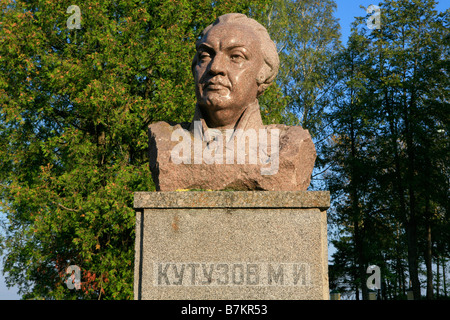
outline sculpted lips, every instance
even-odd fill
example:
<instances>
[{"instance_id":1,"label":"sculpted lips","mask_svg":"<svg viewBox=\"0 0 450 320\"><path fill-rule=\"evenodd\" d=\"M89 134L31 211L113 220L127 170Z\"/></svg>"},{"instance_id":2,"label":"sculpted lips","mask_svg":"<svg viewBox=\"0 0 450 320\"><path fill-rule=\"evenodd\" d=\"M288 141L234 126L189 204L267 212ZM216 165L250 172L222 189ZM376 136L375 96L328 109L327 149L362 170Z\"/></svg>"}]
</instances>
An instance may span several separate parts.
<instances>
[{"instance_id":1,"label":"sculpted lips","mask_svg":"<svg viewBox=\"0 0 450 320\"><path fill-rule=\"evenodd\" d=\"M209 82L208 80L204 86L204 89L213 90L217 90L228 89L228 90L230 89L229 85L226 84L221 81L217 81L210 80Z\"/></svg>"}]
</instances>

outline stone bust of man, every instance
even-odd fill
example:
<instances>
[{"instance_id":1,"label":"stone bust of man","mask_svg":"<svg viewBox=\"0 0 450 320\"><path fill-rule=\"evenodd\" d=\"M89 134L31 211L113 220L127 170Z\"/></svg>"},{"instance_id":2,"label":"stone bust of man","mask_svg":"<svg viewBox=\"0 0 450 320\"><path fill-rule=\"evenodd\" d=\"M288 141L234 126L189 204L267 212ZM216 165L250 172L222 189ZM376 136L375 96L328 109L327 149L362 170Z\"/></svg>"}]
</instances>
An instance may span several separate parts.
<instances>
[{"instance_id":1,"label":"stone bust of man","mask_svg":"<svg viewBox=\"0 0 450 320\"><path fill-rule=\"evenodd\" d=\"M150 167L157 191L172 191L180 189L237 190L281 190L285 191L306 190L309 185L316 155L315 149L308 131L298 126L287 126L279 124L265 126L261 118L258 98L273 81L278 71L279 61L276 47L265 28L256 21L242 14L230 13L221 16L203 31L196 45L196 52L192 64L197 102L194 116L192 122L173 125L163 122L154 123L149 126L149 139Z\"/></svg>"}]
</instances>

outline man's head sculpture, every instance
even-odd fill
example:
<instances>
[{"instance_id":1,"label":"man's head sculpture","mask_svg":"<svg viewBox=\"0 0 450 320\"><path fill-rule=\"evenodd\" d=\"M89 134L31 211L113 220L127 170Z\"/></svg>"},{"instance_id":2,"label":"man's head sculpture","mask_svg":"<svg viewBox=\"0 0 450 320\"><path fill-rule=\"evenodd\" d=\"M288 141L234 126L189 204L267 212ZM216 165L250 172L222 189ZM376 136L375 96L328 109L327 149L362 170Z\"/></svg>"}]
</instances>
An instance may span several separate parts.
<instances>
[{"instance_id":1,"label":"man's head sculpture","mask_svg":"<svg viewBox=\"0 0 450 320\"><path fill-rule=\"evenodd\" d=\"M192 70L196 86L197 102L209 128L226 128L233 127L245 109L256 102L258 98L274 80L278 71L279 59L275 44L271 39L266 29L257 21L242 14L233 13L220 16L214 23L205 28L196 44L196 52L192 64Z\"/></svg>"},{"instance_id":2,"label":"man's head sculpture","mask_svg":"<svg viewBox=\"0 0 450 320\"><path fill-rule=\"evenodd\" d=\"M279 59L276 47L265 28L258 22L241 14L232 13L221 16L204 30L196 43L196 53L192 62L192 72L194 77L197 102L192 122L173 125L165 122L154 123L149 126L149 145L150 167L157 191L173 191L178 189L241 190L306 190L309 185L316 156L314 145L308 132L298 126L288 126L281 124L263 125L258 99L274 80L279 69Z\"/></svg>"}]
</instances>

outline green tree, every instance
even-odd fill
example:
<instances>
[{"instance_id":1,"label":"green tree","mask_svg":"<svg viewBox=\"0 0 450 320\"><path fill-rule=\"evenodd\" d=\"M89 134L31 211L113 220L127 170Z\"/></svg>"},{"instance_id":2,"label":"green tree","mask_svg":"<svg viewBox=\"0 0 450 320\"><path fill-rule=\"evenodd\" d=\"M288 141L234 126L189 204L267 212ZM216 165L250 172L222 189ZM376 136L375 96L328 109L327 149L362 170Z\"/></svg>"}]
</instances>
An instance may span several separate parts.
<instances>
[{"instance_id":1,"label":"green tree","mask_svg":"<svg viewBox=\"0 0 450 320\"><path fill-rule=\"evenodd\" d=\"M40 298L133 299L134 229L133 191L154 190L147 159L147 126L154 121L190 121L194 111L195 101L191 71L191 61L195 49L194 44L201 30L223 13L259 11L266 1L189 1L183 0L151 1L84 1L77 4L81 10L81 29L68 29L65 24L70 15L66 11L72 1L15 1L1 0L0 5L0 185L1 210L6 214L6 234L2 236L1 247L5 255L4 268L8 285L18 285L23 298ZM69 290L64 283L66 267L77 264L82 270L82 290ZM277 99L277 88L272 88L265 100L265 121L270 123L272 110L282 110Z\"/></svg>"},{"instance_id":2,"label":"green tree","mask_svg":"<svg viewBox=\"0 0 450 320\"><path fill-rule=\"evenodd\" d=\"M373 33L369 38L373 44L373 50L379 57L375 65L378 65L379 77L376 83L378 89L373 92L381 98L375 100L381 104L379 118L386 121L386 113L391 124L390 137L396 164L398 202L400 205L399 218L405 229L408 251L408 267L415 297L420 299L420 284L418 271L422 251L427 271L427 297L432 298L431 234L433 221L431 213L443 200L448 198L448 180L437 165L448 152L448 137L437 134L444 126L448 126L448 115L444 116L441 112L448 108L448 44L444 41L448 36L448 12L440 14L434 10L436 1L389 1L382 5L383 16L386 26L378 33ZM399 139L404 145L398 145Z\"/></svg>"},{"instance_id":3,"label":"green tree","mask_svg":"<svg viewBox=\"0 0 450 320\"><path fill-rule=\"evenodd\" d=\"M367 196L374 183L371 174L374 166L372 155L368 152L370 143L374 140L374 127L377 123L372 123L371 110L367 107L365 97L369 79L366 73L366 62L368 58L366 41L359 34L353 33L350 38L346 49L339 55L340 77L345 80L339 83L340 96L335 100L340 104L329 116L333 129L336 134L332 137L331 144L323 149L327 161L334 164L333 175L327 175L328 181L328 187L335 199L340 199L336 207L334 222L345 227L340 230L351 236L353 252L350 260L353 264L352 278L354 282L352 286L356 289L356 298L359 299L359 291L362 290L362 296L366 300L368 292L364 282L367 277L366 270L368 264L369 248L367 239L369 232L367 222L368 211ZM343 247L336 243L338 249Z\"/></svg>"},{"instance_id":4,"label":"green tree","mask_svg":"<svg viewBox=\"0 0 450 320\"><path fill-rule=\"evenodd\" d=\"M297 124L309 129L313 136L318 136L323 126L323 117L325 108L330 106L330 97L328 93L333 89L336 79L331 65L334 56L340 48L340 27L337 19L333 15L336 5L333 0L322 1L306 0L302 1L276 0L271 3L264 12L261 18L267 27L277 45L280 57L280 71L276 81L285 95L288 99L288 110L297 116Z\"/></svg>"},{"instance_id":5,"label":"green tree","mask_svg":"<svg viewBox=\"0 0 450 320\"><path fill-rule=\"evenodd\" d=\"M428 0L416 1L384 1L380 4L382 16L381 30L368 31L365 26L367 17L358 18L346 52L355 52L360 59L356 69L342 73L342 97L338 110L332 113L336 135L329 148L335 174L331 182L341 179L344 183L331 184L349 198L349 204L354 206L352 213L362 225L364 237L360 245L373 255L371 248L377 248L384 260L391 259L392 274L396 274L400 288L405 281L402 276L404 253L402 247L406 245L409 276L416 300L420 298L420 285L419 272L421 261L425 261L427 271L427 295L430 299L433 294L431 264L433 241L436 245L448 241L439 232L448 219L448 124L448 94L448 23L449 11L440 14L434 10L436 3ZM341 210L338 214L347 222L346 213ZM366 255L356 261L369 262ZM355 248L359 237L354 229ZM357 107L349 110L346 106L355 103ZM394 242L379 240L389 236ZM361 130L355 133L351 128ZM381 219L373 219L381 214ZM345 63L343 69L348 70Z\"/></svg>"}]
</instances>

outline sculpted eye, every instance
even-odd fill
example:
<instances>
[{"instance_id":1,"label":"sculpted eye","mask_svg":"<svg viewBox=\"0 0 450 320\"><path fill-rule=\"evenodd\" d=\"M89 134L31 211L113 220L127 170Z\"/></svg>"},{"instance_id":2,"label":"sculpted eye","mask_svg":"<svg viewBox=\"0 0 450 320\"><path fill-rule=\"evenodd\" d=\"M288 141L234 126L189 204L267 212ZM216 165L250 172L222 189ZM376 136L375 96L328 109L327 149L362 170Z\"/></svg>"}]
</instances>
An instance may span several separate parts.
<instances>
[{"instance_id":1,"label":"sculpted eye","mask_svg":"<svg viewBox=\"0 0 450 320\"><path fill-rule=\"evenodd\" d=\"M235 62L241 62L241 61L246 59L246 56L241 52L232 52L230 55L230 59Z\"/></svg>"},{"instance_id":2,"label":"sculpted eye","mask_svg":"<svg viewBox=\"0 0 450 320\"><path fill-rule=\"evenodd\" d=\"M210 55L206 52L203 52L199 53L199 60L202 61L203 61L210 58Z\"/></svg>"}]
</instances>

